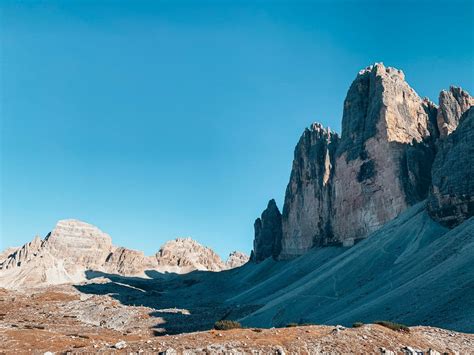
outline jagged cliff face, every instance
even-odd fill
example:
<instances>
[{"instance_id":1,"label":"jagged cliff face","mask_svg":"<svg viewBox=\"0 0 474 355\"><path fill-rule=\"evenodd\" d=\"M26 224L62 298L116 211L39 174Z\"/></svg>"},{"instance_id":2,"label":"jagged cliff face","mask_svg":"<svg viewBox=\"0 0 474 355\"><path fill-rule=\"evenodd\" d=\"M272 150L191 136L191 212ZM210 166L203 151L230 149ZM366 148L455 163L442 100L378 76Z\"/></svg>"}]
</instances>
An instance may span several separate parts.
<instances>
[{"instance_id":1,"label":"jagged cliff face","mask_svg":"<svg viewBox=\"0 0 474 355\"><path fill-rule=\"evenodd\" d=\"M446 225L454 225L472 215L474 193L471 181L474 163L471 126L467 118L457 134L457 128L461 115L474 103L473 98L460 88L453 87L440 93L439 108L427 99L421 99L406 82L402 71L378 63L359 72L348 92L344 104L341 138L316 124L305 130L296 147L290 181L286 191L282 222L281 251L276 258L285 259L303 254L314 246L339 245L350 246L378 229L410 206L428 197L433 177L430 199L431 215ZM277 239L267 235L264 244L268 247ZM256 232L256 238L261 245L263 239ZM269 257L269 252L260 254L261 258ZM265 248L257 244L261 251Z\"/></svg>"},{"instance_id":2,"label":"jagged cliff face","mask_svg":"<svg viewBox=\"0 0 474 355\"><path fill-rule=\"evenodd\" d=\"M267 208L263 212L260 218L257 218L254 224L255 237L254 238L254 247L250 259L255 262L259 262L270 257L276 258L281 253L282 237L282 217L274 199L273 199L268 202Z\"/></svg>"},{"instance_id":3,"label":"jagged cliff face","mask_svg":"<svg viewBox=\"0 0 474 355\"><path fill-rule=\"evenodd\" d=\"M448 91L442 90L439 96L439 108L437 114L437 124L441 137L446 137L456 129L459 123L460 118L462 114L474 105L474 99L465 91L458 87L451 86Z\"/></svg>"},{"instance_id":4,"label":"jagged cliff face","mask_svg":"<svg viewBox=\"0 0 474 355\"><path fill-rule=\"evenodd\" d=\"M315 245L324 244L330 241L332 235L330 218L332 206L332 184L334 173L335 154L337 149L339 137L328 129L324 129L320 124L313 124L310 128L305 130L295 149L293 165L289 183L286 190L282 221L282 237L280 258L287 258L304 253Z\"/></svg>"},{"instance_id":5,"label":"jagged cliff face","mask_svg":"<svg viewBox=\"0 0 474 355\"><path fill-rule=\"evenodd\" d=\"M432 217L441 223L449 227L453 227L461 223L474 215L474 107L472 107L460 118L458 128L448 136L441 143L433 165L432 174L432 186L428 203L428 209Z\"/></svg>"},{"instance_id":6,"label":"jagged cliff face","mask_svg":"<svg viewBox=\"0 0 474 355\"><path fill-rule=\"evenodd\" d=\"M341 142L337 154L334 182L333 225L334 239L348 245L376 230L411 205L425 198L427 194L434 151L430 145L434 140L432 136L435 124L432 106L428 101L422 100L404 80L404 74L396 69L378 64L361 71L349 89L344 105Z\"/></svg>"}]
</instances>

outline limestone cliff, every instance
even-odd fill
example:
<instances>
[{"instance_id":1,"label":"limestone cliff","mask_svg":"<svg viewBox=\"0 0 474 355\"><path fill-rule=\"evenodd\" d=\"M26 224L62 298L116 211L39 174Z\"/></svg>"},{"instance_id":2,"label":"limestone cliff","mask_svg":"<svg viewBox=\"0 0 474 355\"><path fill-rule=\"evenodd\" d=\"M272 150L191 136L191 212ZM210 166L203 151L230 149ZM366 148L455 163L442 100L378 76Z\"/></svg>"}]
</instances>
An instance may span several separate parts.
<instances>
[{"instance_id":1,"label":"limestone cliff","mask_svg":"<svg viewBox=\"0 0 474 355\"><path fill-rule=\"evenodd\" d=\"M474 102L473 98L465 91L456 87L441 92L438 106L427 99L422 99L407 83L402 71L378 63L359 72L349 89L344 104L341 137L315 124L305 130L296 146L290 179L286 192L282 218L281 251L276 255L276 259L287 259L303 254L314 246L341 245L350 246L378 229L412 205L427 198L433 176L433 185L430 197L431 215L448 225L458 223L472 214L472 186L470 178L473 174L472 136L470 132L469 118L465 118L459 134L456 129L461 116ZM274 242L280 238L279 229L262 237L262 220L258 219L255 224L254 258L261 260L276 254L270 252Z\"/></svg>"},{"instance_id":2,"label":"limestone cliff","mask_svg":"<svg viewBox=\"0 0 474 355\"><path fill-rule=\"evenodd\" d=\"M448 136L441 143L433 165L432 174L432 186L428 202L428 209L432 217L448 227L456 226L474 215L474 107L472 107L461 117L458 128Z\"/></svg>"},{"instance_id":3,"label":"limestone cliff","mask_svg":"<svg viewBox=\"0 0 474 355\"><path fill-rule=\"evenodd\" d=\"M282 227L281 258L286 258L302 254L315 245L328 244L332 239L332 231L330 218L332 205L332 183L334 174L335 154L339 140L338 135L316 123L304 131L295 149L292 169L289 183L286 190L282 221Z\"/></svg>"},{"instance_id":4,"label":"limestone cliff","mask_svg":"<svg viewBox=\"0 0 474 355\"><path fill-rule=\"evenodd\" d=\"M409 206L426 198L430 179L431 164L434 158L433 138L435 121L433 106L429 101L421 99L405 81L404 73L399 70L377 64L361 71L351 86L344 103L341 140L337 155L334 180L333 225L334 239L349 245L381 227L386 222L392 219Z\"/></svg>"},{"instance_id":5,"label":"limestone cliff","mask_svg":"<svg viewBox=\"0 0 474 355\"><path fill-rule=\"evenodd\" d=\"M272 257L276 258L280 253L281 249L282 227L282 217L274 199L271 199L268 203L267 207L262 213L260 218L257 218L254 224L254 230L255 234L254 239L254 247L251 255L250 260L254 262L260 262L267 258Z\"/></svg>"},{"instance_id":6,"label":"limestone cliff","mask_svg":"<svg viewBox=\"0 0 474 355\"><path fill-rule=\"evenodd\" d=\"M447 90L440 91L439 100L439 108L437 114L437 124L441 137L445 137L451 133L457 128L461 115L471 107L474 105L474 98L469 95L469 93L458 87L452 86Z\"/></svg>"}]
</instances>

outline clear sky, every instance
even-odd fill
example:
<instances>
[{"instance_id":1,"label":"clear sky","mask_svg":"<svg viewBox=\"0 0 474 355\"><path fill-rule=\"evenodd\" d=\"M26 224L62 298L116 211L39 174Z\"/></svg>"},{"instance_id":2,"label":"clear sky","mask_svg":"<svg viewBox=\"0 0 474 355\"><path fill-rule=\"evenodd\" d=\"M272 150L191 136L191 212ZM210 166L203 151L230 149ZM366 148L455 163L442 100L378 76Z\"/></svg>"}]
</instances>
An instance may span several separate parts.
<instances>
[{"instance_id":1,"label":"clear sky","mask_svg":"<svg viewBox=\"0 0 474 355\"><path fill-rule=\"evenodd\" d=\"M436 102L440 90L454 83L474 93L473 1L366 2L358 1L307 2L237 1L117 1L1 2L1 78L1 248L25 243L36 235L45 236L60 218L77 218L96 225L112 236L115 244L154 253L165 240L188 235L224 255L235 249L251 252L253 224L271 197L281 207L290 172L294 146L305 127L315 120L339 131L344 97L350 84L360 69L379 61L403 70L409 83L422 96L427 96Z\"/></svg>"}]
</instances>

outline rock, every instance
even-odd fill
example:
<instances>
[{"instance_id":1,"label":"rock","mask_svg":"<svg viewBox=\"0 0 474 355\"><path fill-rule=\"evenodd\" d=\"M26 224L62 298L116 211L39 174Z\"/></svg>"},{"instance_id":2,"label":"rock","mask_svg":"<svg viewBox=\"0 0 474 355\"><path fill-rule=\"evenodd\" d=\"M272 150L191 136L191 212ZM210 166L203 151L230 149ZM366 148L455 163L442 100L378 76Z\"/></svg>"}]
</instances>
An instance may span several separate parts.
<instances>
[{"instance_id":1,"label":"rock","mask_svg":"<svg viewBox=\"0 0 474 355\"><path fill-rule=\"evenodd\" d=\"M27 243L21 247L14 250L12 248L8 248L8 253L4 253L6 258L0 263L0 270L12 268L19 267L23 264L27 263L38 255L41 249L43 242L40 237L36 236L31 242Z\"/></svg>"},{"instance_id":2,"label":"rock","mask_svg":"<svg viewBox=\"0 0 474 355\"><path fill-rule=\"evenodd\" d=\"M43 239L36 237L30 242L19 248L9 249L1 254L0 265L0 287L16 289L41 285L47 285L84 282L95 272L100 272L132 276L147 277L147 271L185 273L198 269L216 271L224 270L244 262L247 258L243 253L234 252L227 266L216 253L189 238L176 240L165 243L157 254L153 256L145 256L142 252L114 246L110 236L91 224L76 220L60 220L53 230Z\"/></svg>"},{"instance_id":3,"label":"rock","mask_svg":"<svg viewBox=\"0 0 474 355\"><path fill-rule=\"evenodd\" d=\"M411 347L407 346L400 349L402 350L404 354L409 355L422 355L425 353L421 350L417 350Z\"/></svg>"},{"instance_id":4,"label":"rock","mask_svg":"<svg viewBox=\"0 0 474 355\"><path fill-rule=\"evenodd\" d=\"M157 269L158 263L155 257L146 257L143 252L129 249L122 247L118 247L109 254L105 261L104 270L110 273L117 273L123 275L138 275L142 274L147 270Z\"/></svg>"},{"instance_id":5,"label":"rock","mask_svg":"<svg viewBox=\"0 0 474 355\"><path fill-rule=\"evenodd\" d=\"M453 227L461 223L474 215L474 107L471 107L468 111L464 113L456 130L449 135L441 142L433 164L432 175L432 185L428 202L428 211L433 218L448 227Z\"/></svg>"},{"instance_id":6,"label":"rock","mask_svg":"<svg viewBox=\"0 0 474 355\"><path fill-rule=\"evenodd\" d=\"M71 219L69 220L62 220L58 222L53 230L45 239L45 244L51 254L57 257L63 258L66 262L65 267L76 265L80 265L90 269L95 269L101 267L104 261L113 249L111 237L95 226L81 221Z\"/></svg>"},{"instance_id":7,"label":"rock","mask_svg":"<svg viewBox=\"0 0 474 355\"><path fill-rule=\"evenodd\" d=\"M456 129L462 114L474 105L474 98L469 95L469 93L458 87L452 86L448 91L442 90L439 96L439 107L437 115L437 124L441 137L446 137Z\"/></svg>"},{"instance_id":8,"label":"rock","mask_svg":"<svg viewBox=\"0 0 474 355\"><path fill-rule=\"evenodd\" d=\"M394 355L397 354L393 351L387 349L383 347L381 347L380 350L380 354L385 355Z\"/></svg>"},{"instance_id":9,"label":"rock","mask_svg":"<svg viewBox=\"0 0 474 355\"><path fill-rule=\"evenodd\" d=\"M282 226L282 217L274 199L271 199L268 203L267 207L263 212L260 218L257 218L254 224L255 233L253 250L251 256L251 260L258 263L270 257L277 257L280 253L281 248Z\"/></svg>"},{"instance_id":10,"label":"rock","mask_svg":"<svg viewBox=\"0 0 474 355\"><path fill-rule=\"evenodd\" d=\"M226 267L226 269L230 269L234 268L239 267L245 264L249 261L249 256L244 253L238 251L234 251L229 254L228 258L225 263Z\"/></svg>"},{"instance_id":11,"label":"rock","mask_svg":"<svg viewBox=\"0 0 474 355\"><path fill-rule=\"evenodd\" d=\"M318 124L314 124L304 132L296 147L290 181L286 190L282 221L282 241L279 259L286 259L303 254L315 246L339 245L350 246L378 229L410 206L425 199L428 195L431 178L431 167L435 154L438 131L436 121L437 107L427 99L421 99L406 82L403 72L379 63L362 70L350 87L344 103L341 137Z\"/></svg>"},{"instance_id":12,"label":"rock","mask_svg":"<svg viewBox=\"0 0 474 355\"><path fill-rule=\"evenodd\" d=\"M162 355L177 355L177 351L176 350L172 348L169 348L164 351L161 351L157 354Z\"/></svg>"},{"instance_id":13,"label":"rock","mask_svg":"<svg viewBox=\"0 0 474 355\"><path fill-rule=\"evenodd\" d=\"M114 348L119 349L123 349L127 347L127 343L124 341L121 341L117 342L114 346Z\"/></svg>"},{"instance_id":14,"label":"rock","mask_svg":"<svg viewBox=\"0 0 474 355\"><path fill-rule=\"evenodd\" d=\"M175 238L177 239L165 243L156 254L156 258L159 266L168 267L178 267L184 270L200 270L219 271L227 268L221 259L212 249L203 246L190 238Z\"/></svg>"},{"instance_id":15,"label":"rock","mask_svg":"<svg viewBox=\"0 0 474 355\"><path fill-rule=\"evenodd\" d=\"M339 139L338 135L323 127L319 123L315 123L305 130L295 149L292 171L286 191L282 220L282 248L280 259L284 259L303 254L315 245L327 244L332 237L330 218L332 203L332 181L334 174L335 154Z\"/></svg>"},{"instance_id":16,"label":"rock","mask_svg":"<svg viewBox=\"0 0 474 355\"><path fill-rule=\"evenodd\" d=\"M344 103L344 110L342 122L342 132L335 165L334 184L333 218L332 222L333 240L350 244L365 237L388 221L394 218L411 205L426 198L430 179L431 164L434 157L434 139L432 135L435 118L432 104L426 100L422 100L406 82L403 72L394 68L386 67L382 64L376 64L360 72L350 88Z\"/></svg>"}]
</instances>

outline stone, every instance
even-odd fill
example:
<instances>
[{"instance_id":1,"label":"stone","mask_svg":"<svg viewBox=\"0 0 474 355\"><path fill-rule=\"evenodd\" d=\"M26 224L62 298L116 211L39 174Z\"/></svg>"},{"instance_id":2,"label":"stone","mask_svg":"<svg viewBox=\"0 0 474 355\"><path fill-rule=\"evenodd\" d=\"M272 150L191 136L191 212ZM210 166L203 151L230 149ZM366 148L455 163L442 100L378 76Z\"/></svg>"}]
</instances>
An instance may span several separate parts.
<instances>
[{"instance_id":1,"label":"stone","mask_svg":"<svg viewBox=\"0 0 474 355\"><path fill-rule=\"evenodd\" d=\"M127 347L127 343L124 341L121 341L117 342L114 346L114 348L119 349L123 349Z\"/></svg>"},{"instance_id":2,"label":"stone","mask_svg":"<svg viewBox=\"0 0 474 355\"><path fill-rule=\"evenodd\" d=\"M231 269L242 266L242 265L246 264L249 260L249 256L244 253L238 251L234 251L229 254L229 255L225 263L226 269Z\"/></svg>"},{"instance_id":3,"label":"stone","mask_svg":"<svg viewBox=\"0 0 474 355\"><path fill-rule=\"evenodd\" d=\"M378 63L361 71L352 84L345 99L342 123L342 133L337 153L333 182L332 221L332 241L343 243L348 239L356 242L379 228L384 224L397 216L408 207L426 198L431 175L431 165L434 158L434 142L436 138L434 107L428 100L422 100L406 82L402 71Z\"/></svg>"},{"instance_id":4,"label":"stone","mask_svg":"<svg viewBox=\"0 0 474 355\"><path fill-rule=\"evenodd\" d=\"M123 275L138 275L142 274L147 270L157 269L158 263L155 257L150 256L145 256L143 252L129 249L122 247L117 247L107 257L103 269L110 273L117 273Z\"/></svg>"},{"instance_id":5,"label":"stone","mask_svg":"<svg viewBox=\"0 0 474 355\"><path fill-rule=\"evenodd\" d=\"M315 245L328 244L332 238L332 230L330 220L332 205L332 182L334 175L335 154L339 140L338 135L329 129L324 129L320 123L314 123L304 131L295 149L292 169L289 183L286 190L282 221L282 238L280 260L303 254Z\"/></svg>"},{"instance_id":6,"label":"stone","mask_svg":"<svg viewBox=\"0 0 474 355\"><path fill-rule=\"evenodd\" d=\"M302 255L313 247L335 245L351 246L375 231L409 207L423 200L428 196L431 179L431 168L435 155L438 136L436 105L427 99L422 99L406 82L402 71L378 63L359 72L348 91L344 104L341 137L318 124L314 124L304 132L296 146L290 180L286 190L282 221L282 239L279 259L286 259Z\"/></svg>"},{"instance_id":7,"label":"stone","mask_svg":"<svg viewBox=\"0 0 474 355\"><path fill-rule=\"evenodd\" d=\"M155 255L159 266L170 267L178 267L187 270L199 270L220 271L227 268L222 260L212 249L203 246L190 238L177 238L164 244Z\"/></svg>"},{"instance_id":8,"label":"stone","mask_svg":"<svg viewBox=\"0 0 474 355\"><path fill-rule=\"evenodd\" d=\"M274 199L271 199L268 203L267 208L262 212L261 217L256 219L254 226L255 233L253 250L251 256L251 261L258 263L268 258L272 257L276 258L280 253L281 249L282 227L282 217Z\"/></svg>"},{"instance_id":9,"label":"stone","mask_svg":"<svg viewBox=\"0 0 474 355\"><path fill-rule=\"evenodd\" d=\"M464 113L459 122L458 128L454 131L441 142L433 164L432 175L432 184L428 201L428 211L433 218L449 228L453 227L461 223L474 215L474 107L471 107L468 111Z\"/></svg>"},{"instance_id":10,"label":"stone","mask_svg":"<svg viewBox=\"0 0 474 355\"><path fill-rule=\"evenodd\" d=\"M437 114L437 124L441 137L445 137L452 133L457 127L462 114L474 105L474 98L470 96L468 92L459 87L452 86L447 90L440 91L439 100L439 108Z\"/></svg>"}]
</instances>

